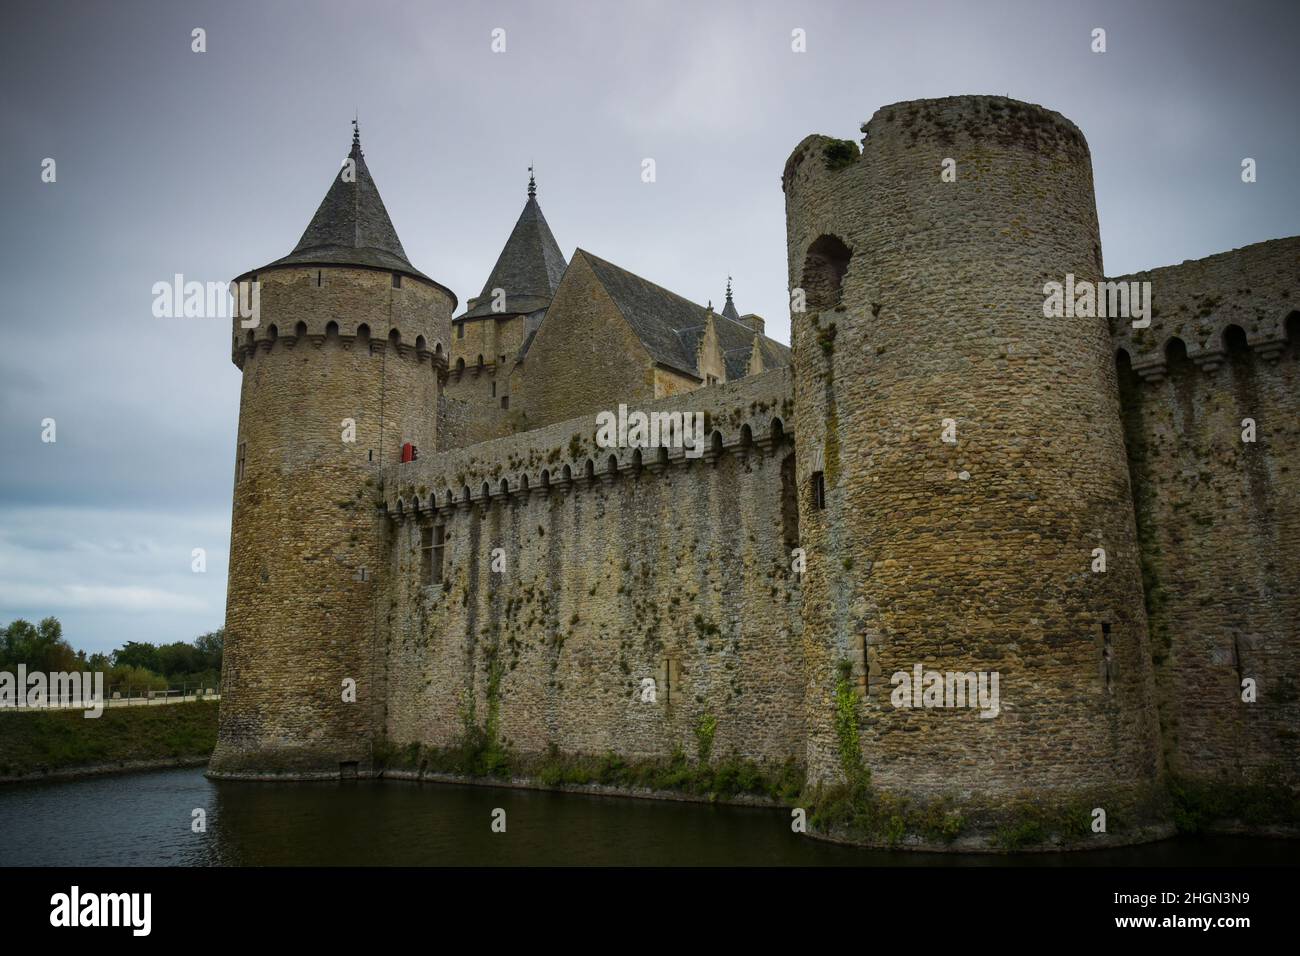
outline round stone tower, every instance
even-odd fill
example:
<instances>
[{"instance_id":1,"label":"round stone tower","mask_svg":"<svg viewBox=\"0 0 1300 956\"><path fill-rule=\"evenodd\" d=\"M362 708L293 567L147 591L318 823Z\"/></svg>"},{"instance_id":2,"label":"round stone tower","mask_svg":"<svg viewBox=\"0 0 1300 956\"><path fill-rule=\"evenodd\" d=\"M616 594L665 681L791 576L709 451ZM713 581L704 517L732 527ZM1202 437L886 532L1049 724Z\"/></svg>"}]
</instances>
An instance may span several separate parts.
<instances>
[{"instance_id":1,"label":"round stone tower","mask_svg":"<svg viewBox=\"0 0 1300 956\"><path fill-rule=\"evenodd\" d=\"M1061 794L1150 783L1159 770L1153 683L1132 505L1108 323L1099 317L1045 317L1045 283L1098 282L1102 268L1089 148L1078 128L1054 111L997 97L964 96L883 107L863 128L862 145L811 135L796 148L784 171L795 362L801 544L808 550L803 596L810 780L844 779L852 740L835 704L858 695L860 756L877 788L900 795L1005 798L1018 791Z\"/></svg>"},{"instance_id":2,"label":"round stone tower","mask_svg":"<svg viewBox=\"0 0 1300 956\"><path fill-rule=\"evenodd\" d=\"M219 776L335 776L370 772L374 737L382 726L384 691L377 634L384 617L384 523L377 518L381 465L399 460L406 442L425 455L434 452L438 397L455 296L410 265L364 161L355 132L351 152L293 253L238 278L257 290L254 317L234 316L232 359L243 373L235 471L220 728L210 772Z\"/></svg>"}]
</instances>

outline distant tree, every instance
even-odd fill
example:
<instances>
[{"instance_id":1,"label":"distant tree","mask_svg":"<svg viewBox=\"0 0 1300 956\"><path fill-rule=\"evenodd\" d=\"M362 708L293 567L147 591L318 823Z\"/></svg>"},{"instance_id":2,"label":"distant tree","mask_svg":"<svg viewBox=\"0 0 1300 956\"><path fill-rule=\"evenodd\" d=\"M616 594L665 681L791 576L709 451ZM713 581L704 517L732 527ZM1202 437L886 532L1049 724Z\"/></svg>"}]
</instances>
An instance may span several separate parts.
<instances>
[{"instance_id":1,"label":"distant tree","mask_svg":"<svg viewBox=\"0 0 1300 956\"><path fill-rule=\"evenodd\" d=\"M201 656L202 662L200 669L220 672L221 668L224 644L224 627L210 632L206 633L195 639L194 645Z\"/></svg>"},{"instance_id":2,"label":"distant tree","mask_svg":"<svg viewBox=\"0 0 1300 956\"><path fill-rule=\"evenodd\" d=\"M0 661L6 670L13 670L19 664L25 664L29 671L57 672L74 670L77 666L77 654L63 637L60 621L53 617L47 617L35 626L23 619L14 620L5 628L0 637Z\"/></svg>"},{"instance_id":3,"label":"distant tree","mask_svg":"<svg viewBox=\"0 0 1300 956\"><path fill-rule=\"evenodd\" d=\"M130 641L112 653L113 667L136 668L156 673L160 671L159 651L157 647L150 643Z\"/></svg>"},{"instance_id":4,"label":"distant tree","mask_svg":"<svg viewBox=\"0 0 1300 956\"><path fill-rule=\"evenodd\" d=\"M159 646L157 650L158 671L167 676L191 674L203 670L202 655L194 643L178 642Z\"/></svg>"},{"instance_id":5,"label":"distant tree","mask_svg":"<svg viewBox=\"0 0 1300 956\"><path fill-rule=\"evenodd\" d=\"M20 662L31 671L51 672L81 670L106 672L110 683L138 689L164 689L168 686L195 685L215 687L219 683L224 643L224 628L208 632L190 642L178 641L158 646L151 643L130 641L110 654L74 650L63 637L60 621L48 616L36 626L20 618L0 629L0 669L14 670Z\"/></svg>"}]
</instances>

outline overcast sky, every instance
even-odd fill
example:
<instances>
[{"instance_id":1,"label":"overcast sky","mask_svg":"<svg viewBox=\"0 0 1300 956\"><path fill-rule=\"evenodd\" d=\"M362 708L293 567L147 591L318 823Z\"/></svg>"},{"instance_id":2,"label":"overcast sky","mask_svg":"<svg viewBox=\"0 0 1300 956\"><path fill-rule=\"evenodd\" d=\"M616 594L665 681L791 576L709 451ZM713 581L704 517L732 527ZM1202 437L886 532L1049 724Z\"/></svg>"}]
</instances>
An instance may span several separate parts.
<instances>
[{"instance_id":1,"label":"overcast sky","mask_svg":"<svg viewBox=\"0 0 1300 956\"><path fill-rule=\"evenodd\" d=\"M782 167L793 147L811 131L857 139L859 125L885 103L965 93L1003 94L1056 109L1077 123L1091 142L1107 274L1154 267L1300 232L1298 3L1113 3L615 2L297 3L8 3L0 40L2 240L0 251L0 621L58 615L73 646L107 650L127 640L188 640L223 623L239 372L230 362L227 320L153 319L151 286L178 273L199 281L224 280L285 254L295 245L346 153L356 111L368 162L412 263L466 299L478 292L524 202L528 162L536 164L540 202L566 257L579 245L692 299L720 304L727 275L734 275L738 308L765 315L769 333L788 342ZM1243 156L1257 159L1259 182L1243 186L1238 172ZM1092 28L1107 29L1107 53L1090 52ZM207 548L207 573L190 572L194 547ZM657 183L640 182L644 157L656 159ZM193 28L206 29L207 53L191 52ZM41 442L43 418L57 420L57 442ZM44 158L56 159L57 182L40 181ZM793 29L806 30L807 53L791 52ZM506 29L506 52L492 53L491 32Z\"/></svg>"}]
</instances>

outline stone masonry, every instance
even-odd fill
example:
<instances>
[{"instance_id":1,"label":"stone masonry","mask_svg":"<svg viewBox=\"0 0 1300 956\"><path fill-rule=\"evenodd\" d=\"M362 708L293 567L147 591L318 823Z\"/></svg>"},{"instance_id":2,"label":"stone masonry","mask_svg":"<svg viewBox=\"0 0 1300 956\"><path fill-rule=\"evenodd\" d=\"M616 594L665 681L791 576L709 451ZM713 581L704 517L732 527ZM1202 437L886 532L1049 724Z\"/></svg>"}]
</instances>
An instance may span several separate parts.
<instances>
[{"instance_id":1,"label":"stone masonry","mask_svg":"<svg viewBox=\"0 0 1300 956\"><path fill-rule=\"evenodd\" d=\"M1131 277L1153 283L1152 323L1136 330L1128 317L1045 317L1045 283L1103 278L1089 146L1079 128L1053 111L999 97L965 96L882 107L855 143L810 135L784 167L793 356L762 334L762 318L707 310L580 250L565 263L529 189L529 204L483 293L455 320L456 296L409 264L354 140L359 180L334 184L293 254L243 276L261 284L259 325L233 328L233 358L242 373L221 722L213 774L275 778L375 773L379 747L452 747L490 712L504 744L519 753L661 758L692 748L700 720L716 720L715 755L802 765L813 785L844 779L835 703L847 682L858 700L860 758L882 792L998 803L1027 792L1051 800L1099 788L1123 795L1159 784L1168 772L1237 781L1259 773L1296 775L1300 694L1297 364L1300 238L1278 240ZM705 416L700 458L679 449L598 447L598 415L618 407ZM925 670L999 675L1000 712L897 707L894 674ZM509 315L488 311L493 284L523 275Z\"/></svg>"}]
</instances>

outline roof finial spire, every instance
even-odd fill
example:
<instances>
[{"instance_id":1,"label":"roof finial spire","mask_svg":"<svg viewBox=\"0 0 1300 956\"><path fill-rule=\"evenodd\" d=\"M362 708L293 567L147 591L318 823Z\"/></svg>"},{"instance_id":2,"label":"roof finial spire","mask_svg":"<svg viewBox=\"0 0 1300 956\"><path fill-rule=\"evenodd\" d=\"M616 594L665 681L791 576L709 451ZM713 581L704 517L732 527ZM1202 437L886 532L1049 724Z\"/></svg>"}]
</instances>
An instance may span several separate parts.
<instances>
[{"instance_id":1,"label":"roof finial spire","mask_svg":"<svg viewBox=\"0 0 1300 956\"><path fill-rule=\"evenodd\" d=\"M534 169L531 162L528 168L529 172L528 195L530 198L534 198L536 194L536 187L534 175Z\"/></svg>"},{"instance_id":2,"label":"roof finial spire","mask_svg":"<svg viewBox=\"0 0 1300 956\"><path fill-rule=\"evenodd\" d=\"M357 115L352 122L353 128L353 132L352 143L354 151L358 152L360 151L359 128L359 115Z\"/></svg>"},{"instance_id":3,"label":"roof finial spire","mask_svg":"<svg viewBox=\"0 0 1300 956\"><path fill-rule=\"evenodd\" d=\"M726 298L728 303L732 302L732 277L729 275L727 279L726 294Z\"/></svg>"}]
</instances>

